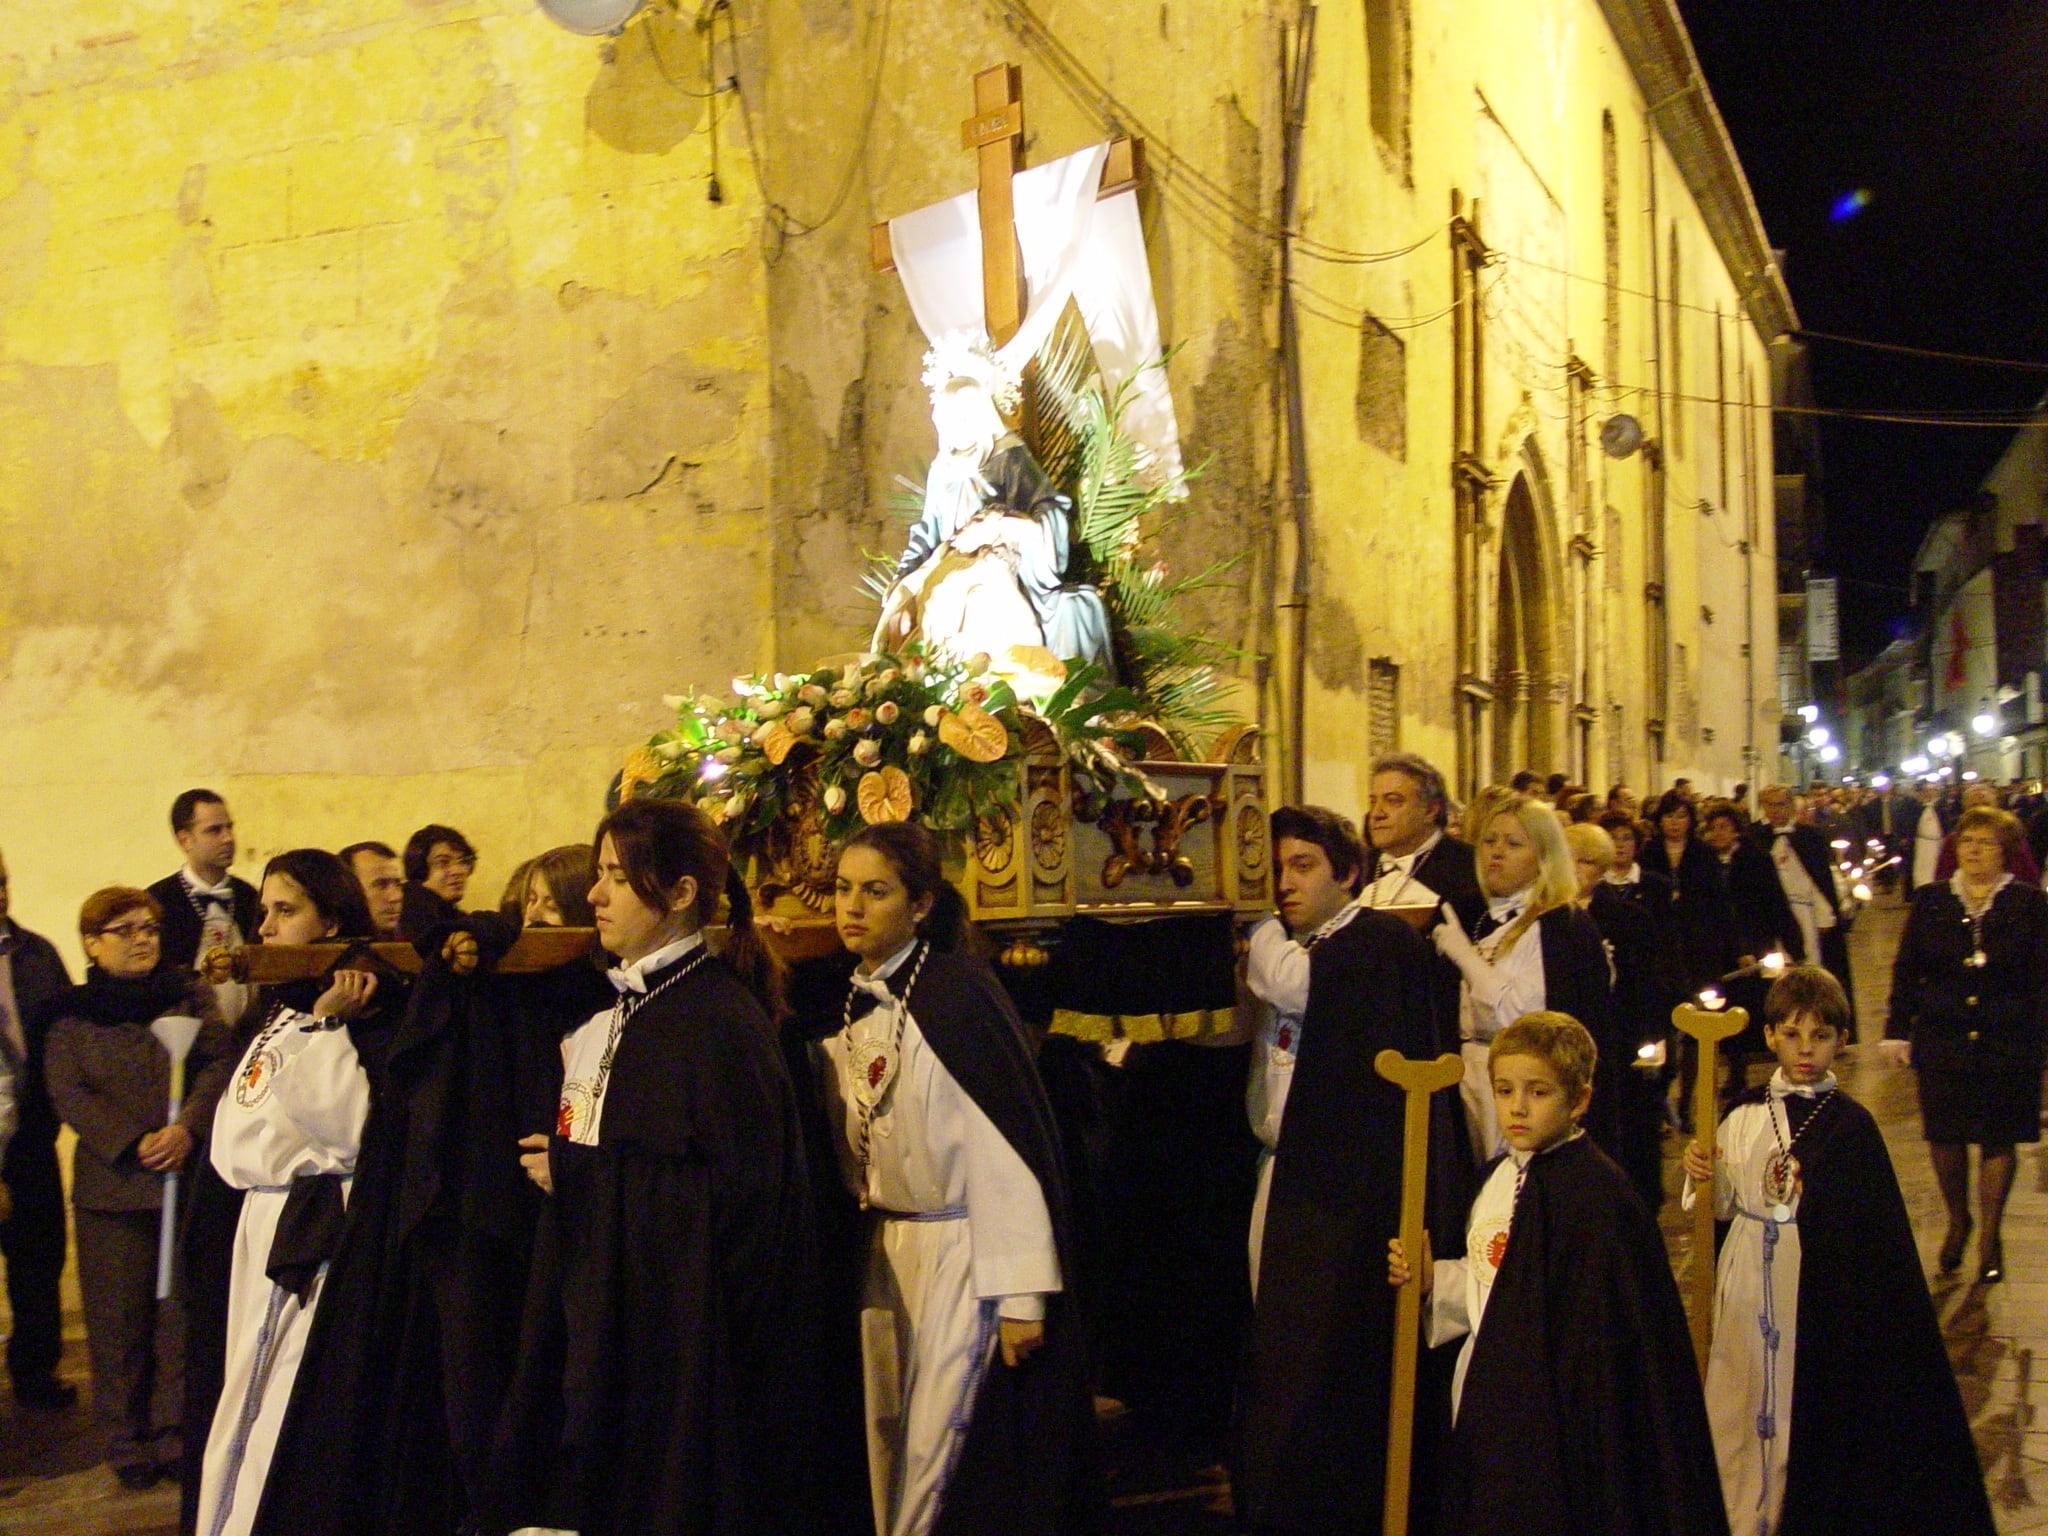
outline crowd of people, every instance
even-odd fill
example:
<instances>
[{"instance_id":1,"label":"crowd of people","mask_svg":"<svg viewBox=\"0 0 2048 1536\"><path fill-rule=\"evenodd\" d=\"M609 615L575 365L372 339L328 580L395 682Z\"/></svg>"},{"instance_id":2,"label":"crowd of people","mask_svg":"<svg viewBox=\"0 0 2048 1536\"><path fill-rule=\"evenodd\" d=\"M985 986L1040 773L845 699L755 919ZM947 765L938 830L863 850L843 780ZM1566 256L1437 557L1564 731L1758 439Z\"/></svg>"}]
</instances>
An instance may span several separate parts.
<instances>
[{"instance_id":1,"label":"crowd of people","mask_svg":"<svg viewBox=\"0 0 2048 1536\"><path fill-rule=\"evenodd\" d=\"M14 1323L6 1358L19 1405L64 1411L57 1287L67 1243L56 1129L76 1131L70 1203L99 1437L125 1488L179 1478L187 1532L1086 1533L1105 1520L1100 1448L1105 1155L1045 1044L986 958L929 835L905 823L870 826L837 851L836 955L789 968L710 818L675 801L626 800L592 836L522 863L493 911L466 910L477 850L453 827L272 858L256 886L234 877L235 825L221 796L193 789L170 812L184 867L152 886L99 889L77 916L87 979L74 987L54 946L10 920L0 872L0 1114L11 1217L0 1230ZM1911 899L1881 1051L1913 1071L1950 1223L1939 1267L1955 1271L1974 1226L1983 1283L2004 1277L1999 1225L2019 1143L2038 1139L2048 916L2024 826L1989 789L1697 796L1683 780L1649 801L1522 774L1458 807L1434 765L1404 753L1372 763L1364 831L1329 808L1287 805L1271 815L1275 912L1249 929L1240 965L1244 1203L1212 1202L1242 1256L1151 1311L1242 1294L1211 1346L1228 1352L1231 1491L1248 1532L1363 1533L1381 1526L1398 1288L1424 1293L1410 1528L1423 1531L1990 1531L1981 1477L1884 1145L1831 1069L1856 1036L1840 847L1893 849ZM1684 1193L1726 1219L1714 1348L1702 1376L1658 1229L1668 1139L1685 1136ZM1426 1253L1399 1244L1403 1095L1374 1068L1383 1049L1462 1058L1463 1082L1430 1104ZM1686 999L1748 1007L1719 1126L1682 1127L1690 1059L1670 1015ZM340 946L314 976L254 988L200 974L204 954L248 944ZM523 928L593 928L599 954L546 972L494 974ZM484 957L474 976L441 958L457 931ZM412 942L421 964L394 967L375 940ZM1976 1218L1969 1204L1969 1146L1982 1148Z\"/></svg>"}]
</instances>

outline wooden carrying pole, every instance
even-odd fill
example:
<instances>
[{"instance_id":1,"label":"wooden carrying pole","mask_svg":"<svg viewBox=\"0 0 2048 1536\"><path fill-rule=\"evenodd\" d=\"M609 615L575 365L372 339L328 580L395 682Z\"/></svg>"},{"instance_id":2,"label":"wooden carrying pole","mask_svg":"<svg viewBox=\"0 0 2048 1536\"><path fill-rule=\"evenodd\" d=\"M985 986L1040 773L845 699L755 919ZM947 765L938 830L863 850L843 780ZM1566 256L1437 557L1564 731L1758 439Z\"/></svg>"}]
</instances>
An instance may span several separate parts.
<instances>
[{"instance_id":1,"label":"wooden carrying pole","mask_svg":"<svg viewBox=\"0 0 2048 1536\"><path fill-rule=\"evenodd\" d=\"M322 976L345 954L369 952L405 975L417 974L425 965L412 943L400 941L357 942L353 944L254 945L233 949L222 947L208 951L202 962L202 975L214 985L233 980L254 985L269 985ZM497 974L529 974L553 969L597 953L596 931L589 928L527 928L492 969ZM765 942L787 963L833 954L840 948L835 928L828 922L803 922L760 931ZM455 974L470 974L481 962L474 936L459 931L451 934L441 953ZM704 930L714 950L722 948L724 928L718 924Z\"/></svg>"},{"instance_id":2,"label":"wooden carrying pole","mask_svg":"<svg viewBox=\"0 0 2048 1536\"><path fill-rule=\"evenodd\" d=\"M1409 1513L1416 1374L1421 1325L1423 1214L1427 1169L1429 1104L1432 1094L1460 1083L1464 1070L1461 1056L1446 1053L1433 1060L1409 1059L1393 1049L1384 1049L1374 1058L1378 1075L1401 1088L1405 1096L1401 1198L1399 1236L1412 1273L1397 1293L1382 1536L1406 1536Z\"/></svg>"},{"instance_id":3,"label":"wooden carrying pole","mask_svg":"<svg viewBox=\"0 0 2048 1536\"><path fill-rule=\"evenodd\" d=\"M1698 1043L1693 1115L1696 1138L1710 1148L1714 1146L1719 1117L1717 1074L1719 1042L1742 1032L1748 1025L1748 1011L1738 1008L1712 1011L1681 1003L1672 1013L1673 1025ZM1691 1331L1698 1368L1704 1378L1711 1335L1716 1268L1714 1235L1715 1203L1711 1184L1694 1201L1692 1266L1688 1278L1691 1303Z\"/></svg>"}]
</instances>

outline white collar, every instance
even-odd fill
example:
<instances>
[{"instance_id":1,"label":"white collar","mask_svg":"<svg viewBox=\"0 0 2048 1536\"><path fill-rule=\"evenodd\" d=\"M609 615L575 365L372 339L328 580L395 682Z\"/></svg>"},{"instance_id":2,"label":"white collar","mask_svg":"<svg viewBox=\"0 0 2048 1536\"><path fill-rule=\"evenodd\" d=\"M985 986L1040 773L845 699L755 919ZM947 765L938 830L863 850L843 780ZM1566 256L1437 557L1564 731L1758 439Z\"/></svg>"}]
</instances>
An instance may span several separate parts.
<instances>
[{"instance_id":1,"label":"white collar","mask_svg":"<svg viewBox=\"0 0 2048 1536\"><path fill-rule=\"evenodd\" d=\"M684 957L704 943L700 933L691 933L662 946L635 962L616 966L607 971L607 977L621 994L629 993L647 993L647 978Z\"/></svg>"},{"instance_id":2,"label":"white collar","mask_svg":"<svg viewBox=\"0 0 2048 1536\"><path fill-rule=\"evenodd\" d=\"M187 865L179 871L180 878L191 892L196 895L216 897L232 901L233 893L233 878L231 874L225 876L219 884L210 886L204 884Z\"/></svg>"},{"instance_id":3,"label":"white collar","mask_svg":"<svg viewBox=\"0 0 2048 1536\"><path fill-rule=\"evenodd\" d=\"M1509 921L1526 906L1533 890L1533 884L1506 896L1487 896L1488 913L1499 923L1504 924Z\"/></svg>"},{"instance_id":4,"label":"white collar","mask_svg":"<svg viewBox=\"0 0 2048 1536\"><path fill-rule=\"evenodd\" d=\"M1640 884L1641 866L1639 859L1632 862L1626 874L1618 874L1611 870L1602 878L1607 883L1619 886Z\"/></svg>"},{"instance_id":5,"label":"white collar","mask_svg":"<svg viewBox=\"0 0 2048 1536\"><path fill-rule=\"evenodd\" d=\"M916 935L866 975L857 969L850 978L855 988L886 1001L891 994L886 981L903 965L918 944Z\"/></svg>"},{"instance_id":6,"label":"white collar","mask_svg":"<svg viewBox=\"0 0 2048 1536\"><path fill-rule=\"evenodd\" d=\"M1416 863L1442 841L1444 834L1441 828L1432 830L1425 839L1406 855L1398 856L1385 855L1383 863L1388 867L1404 875L1411 873Z\"/></svg>"},{"instance_id":7,"label":"white collar","mask_svg":"<svg viewBox=\"0 0 2048 1536\"><path fill-rule=\"evenodd\" d=\"M1791 1096L1813 1099L1838 1088L1838 1079L1832 1071L1814 1085L1796 1085L1791 1082L1781 1067L1775 1071L1767 1086L1771 1098L1781 1099Z\"/></svg>"}]
</instances>

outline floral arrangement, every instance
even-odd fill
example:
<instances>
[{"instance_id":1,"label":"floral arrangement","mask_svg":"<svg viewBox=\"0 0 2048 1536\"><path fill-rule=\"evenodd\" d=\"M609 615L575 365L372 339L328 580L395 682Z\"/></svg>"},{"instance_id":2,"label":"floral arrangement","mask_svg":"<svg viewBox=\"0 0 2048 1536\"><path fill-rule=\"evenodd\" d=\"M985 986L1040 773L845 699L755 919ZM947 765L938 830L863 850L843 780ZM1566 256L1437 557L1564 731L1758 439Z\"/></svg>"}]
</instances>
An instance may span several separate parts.
<instances>
[{"instance_id":1,"label":"floral arrangement","mask_svg":"<svg viewBox=\"0 0 2048 1536\"><path fill-rule=\"evenodd\" d=\"M1006 683L988 675L989 657L926 656L915 650L903 656L872 653L807 673L735 678L730 699L691 693L666 700L677 711L677 724L633 751L621 773L620 798L640 794L691 800L719 819L742 849L775 829L806 797L816 802L825 835L837 841L865 824L913 819L938 832L971 828L976 816L1015 801L1015 774L1004 765L1023 750L1017 702Z\"/></svg>"}]
</instances>

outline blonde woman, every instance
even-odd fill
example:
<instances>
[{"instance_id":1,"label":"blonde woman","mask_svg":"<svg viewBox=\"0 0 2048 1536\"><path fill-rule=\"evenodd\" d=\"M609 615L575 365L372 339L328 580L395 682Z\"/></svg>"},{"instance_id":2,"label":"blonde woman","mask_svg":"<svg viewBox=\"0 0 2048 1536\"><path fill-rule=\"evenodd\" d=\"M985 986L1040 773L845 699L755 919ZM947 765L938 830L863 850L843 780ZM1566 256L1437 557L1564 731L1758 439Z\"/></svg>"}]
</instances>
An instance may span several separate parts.
<instances>
[{"instance_id":1,"label":"blonde woman","mask_svg":"<svg viewBox=\"0 0 2048 1536\"><path fill-rule=\"evenodd\" d=\"M1459 1038L1467 1073L1461 1090L1476 1163L1484 1166L1504 1149L1487 1064L1492 1037L1523 1014L1539 1011L1563 1012L1585 1024L1599 1046L1603 1067L1587 1124L1604 1147L1612 1148L1613 1094L1604 1092L1615 1047L1611 1027L1612 968L1598 927L1576 901L1581 883L1556 812L1533 796L1511 795L1499 801L1476 827L1477 876L1488 906L1469 934L1448 905L1433 935L1437 948L1460 972Z\"/></svg>"}]
</instances>

